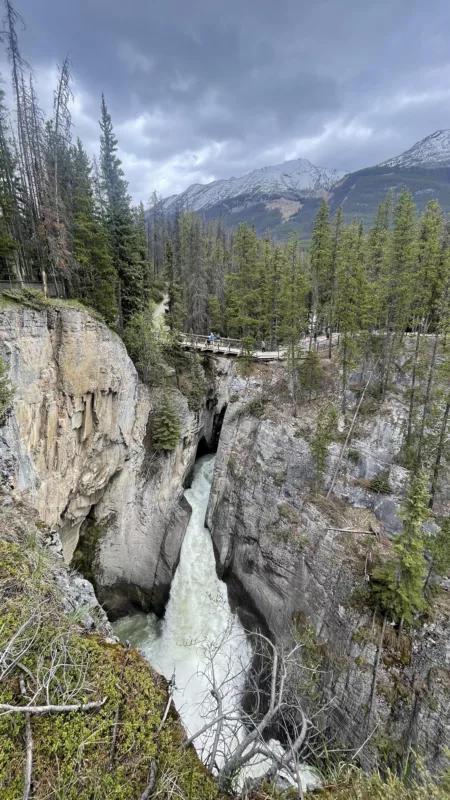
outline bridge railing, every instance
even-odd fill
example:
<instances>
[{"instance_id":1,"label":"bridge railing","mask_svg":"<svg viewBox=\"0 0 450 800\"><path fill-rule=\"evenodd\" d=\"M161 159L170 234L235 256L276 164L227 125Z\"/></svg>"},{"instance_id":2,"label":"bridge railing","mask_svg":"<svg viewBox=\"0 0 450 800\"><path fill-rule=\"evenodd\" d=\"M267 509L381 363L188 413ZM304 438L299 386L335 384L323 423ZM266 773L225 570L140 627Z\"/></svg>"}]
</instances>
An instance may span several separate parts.
<instances>
[{"instance_id":1,"label":"bridge railing","mask_svg":"<svg viewBox=\"0 0 450 800\"><path fill-rule=\"evenodd\" d=\"M266 343L264 351L262 351L261 343L256 343L249 349L248 344L244 347L242 340L233 338L225 337L211 341L209 336L197 334L185 333L181 334L185 346L203 350L225 354L229 353L235 355L246 355L257 354L257 358L262 359L271 357L281 359L285 357L287 349L285 345L281 345L272 341ZM311 348L314 350L327 351L330 345L329 339L311 340ZM309 348L309 338L304 338L300 344L306 352ZM339 333L333 333L332 342L332 347L335 347L339 342Z\"/></svg>"},{"instance_id":2,"label":"bridge railing","mask_svg":"<svg viewBox=\"0 0 450 800\"><path fill-rule=\"evenodd\" d=\"M33 281L22 281L24 282L9 280L0 280L0 292L7 290L14 289L30 288L36 290L43 291L43 283L39 281L31 282ZM53 281L48 281L47 288L47 296L53 298L58 297L59 295L58 288Z\"/></svg>"},{"instance_id":3,"label":"bridge railing","mask_svg":"<svg viewBox=\"0 0 450 800\"><path fill-rule=\"evenodd\" d=\"M242 340L225 337L211 341L208 336L196 334L191 334L183 333L183 341L189 346L197 348L211 349L216 351L220 350L226 352L231 352L232 350L236 350L240 353L242 350Z\"/></svg>"}]
</instances>

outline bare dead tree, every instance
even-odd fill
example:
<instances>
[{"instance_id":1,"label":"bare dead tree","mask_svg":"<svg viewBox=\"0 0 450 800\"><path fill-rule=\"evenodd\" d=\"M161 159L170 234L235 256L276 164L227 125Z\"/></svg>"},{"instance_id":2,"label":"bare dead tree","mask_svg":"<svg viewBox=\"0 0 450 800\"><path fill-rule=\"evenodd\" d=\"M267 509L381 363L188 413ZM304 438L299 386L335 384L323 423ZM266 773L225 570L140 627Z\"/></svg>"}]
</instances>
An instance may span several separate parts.
<instances>
[{"instance_id":1,"label":"bare dead tree","mask_svg":"<svg viewBox=\"0 0 450 800\"><path fill-rule=\"evenodd\" d=\"M70 100L73 100L73 94L70 85L71 79L69 58L66 57L61 68L59 70L59 79L57 87L54 93L54 151L53 155L54 161L54 199L57 221L59 224L60 207L61 199L58 178L58 159L60 151L68 148L71 143L71 129L72 125L69 104Z\"/></svg>"},{"instance_id":2,"label":"bare dead tree","mask_svg":"<svg viewBox=\"0 0 450 800\"><path fill-rule=\"evenodd\" d=\"M25 742L24 787L23 800L30 800L32 785L33 751L32 717L39 716L75 712L85 713L98 710L105 705L107 698L85 701L86 694L94 693L94 688L87 679L90 665L87 657L74 650L70 643L70 629L55 635L50 641L37 655L33 651L44 621L50 616L53 622L56 612L55 608L44 609L41 604L36 603L13 633L4 629L0 629L0 683L12 677L17 671L20 690L20 702L0 703L0 716L9 715L20 715L25 717ZM30 669L24 665L22 660L31 653L34 655L34 666Z\"/></svg>"},{"instance_id":3,"label":"bare dead tree","mask_svg":"<svg viewBox=\"0 0 450 800\"><path fill-rule=\"evenodd\" d=\"M236 676L236 661L231 647L228 669L226 664L217 664L219 653L223 653L224 637L233 635L232 631L225 631L223 637L206 647L204 666L201 672L210 685L210 696L215 704L215 712L207 700L203 709L205 724L186 741L185 747L200 739L200 754L208 769L217 777L221 791L227 791L239 775L245 778L246 767L256 768L270 780L281 776L297 789L297 796L303 798L301 778L300 758L309 730L315 727L304 712L298 692L298 680L300 643L288 650L280 643L275 644L261 633L253 634L253 666L248 670L248 657L244 655ZM242 648L245 633L235 637L234 649ZM240 704L245 683L245 695L252 699L250 703ZM283 746L272 738L275 731L283 742Z\"/></svg>"}]
</instances>

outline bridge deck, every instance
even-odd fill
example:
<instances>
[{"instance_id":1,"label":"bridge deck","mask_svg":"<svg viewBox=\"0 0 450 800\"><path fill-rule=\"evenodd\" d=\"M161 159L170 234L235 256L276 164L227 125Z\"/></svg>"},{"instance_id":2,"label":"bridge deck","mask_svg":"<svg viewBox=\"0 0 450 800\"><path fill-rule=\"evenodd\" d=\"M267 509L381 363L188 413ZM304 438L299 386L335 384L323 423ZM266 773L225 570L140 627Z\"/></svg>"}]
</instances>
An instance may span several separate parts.
<instances>
[{"instance_id":1,"label":"bridge deck","mask_svg":"<svg viewBox=\"0 0 450 800\"><path fill-rule=\"evenodd\" d=\"M249 354L243 348L240 340L224 338L219 341L210 342L209 337L198 335L181 333L183 346L187 349L192 349L203 352L208 352L220 355L239 357L243 357ZM262 361L284 360L287 356L287 348L280 347L275 350L266 350L256 349L249 355L255 360ZM320 336L314 344L313 342L313 348L324 353L328 351L329 345L329 340L324 336ZM310 340L308 336L300 342L300 346L305 352L305 358L310 346ZM338 334L333 334L332 347L337 346L339 339Z\"/></svg>"}]
</instances>

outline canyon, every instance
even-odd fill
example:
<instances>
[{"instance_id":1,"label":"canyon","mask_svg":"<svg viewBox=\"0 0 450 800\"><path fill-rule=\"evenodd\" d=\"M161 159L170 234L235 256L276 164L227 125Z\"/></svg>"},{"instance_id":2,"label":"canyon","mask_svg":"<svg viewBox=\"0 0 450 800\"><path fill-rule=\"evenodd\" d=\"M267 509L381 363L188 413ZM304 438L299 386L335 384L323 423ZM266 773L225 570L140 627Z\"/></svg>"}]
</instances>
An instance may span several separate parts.
<instances>
[{"instance_id":1,"label":"canyon","mask_svg":"<svg viewBox=\"0 0 450 800\"><path fill-rule=\"evenodd\" d=\"M276 640L303 642L299 667L314 661L316 677L304 687L305 703L328 740L357 755L364 768L373 768L388 748L400 758L412 745L434 773L442 767L450 729L450 686L449 605L444 596L435 613L413 640L392 634L379 653L380 626L364 603L366 566L378 548L383 550L401 526L399 511L405 492L407 473L397 462L405 409L400 395L389 397L383 407L360 423L353 445L353 458L343 462L330 500L312 496L311 434L316 416L314 404L305 404L295 419L276 393L279 366L257 367L250 376L238 375L234 361L215 357L203 365L208 384L200 408L192 411L168 368L167 375L173 404L181 425L180 442L171 453L155 453L150 446L148 426L161 392L141 382L120 338L86 312L73 308L26 309L18 306L0 309L0 347L15 390L12 409L0 431L0 475L16 495L25 497L51 532L50 545L61 546L67 565L89 544L80 563L89 570L99 602L111 621L137 610L164 614L191 511L183 495L198 455L217 448L206 520L214 545L218 575L226 580L232 609L236 609L245 628L259 627ZM329 484L343 446L337 441L330 446L325 483ZM391 493L372 492L369 482L378 475L387 475ZM448 490L444 488L438 499L442 511L449 512ZM348 529L371 531L373 536L352 534ZM272 386L271 400L260 398Z\"/></svg>"}]
</instances>

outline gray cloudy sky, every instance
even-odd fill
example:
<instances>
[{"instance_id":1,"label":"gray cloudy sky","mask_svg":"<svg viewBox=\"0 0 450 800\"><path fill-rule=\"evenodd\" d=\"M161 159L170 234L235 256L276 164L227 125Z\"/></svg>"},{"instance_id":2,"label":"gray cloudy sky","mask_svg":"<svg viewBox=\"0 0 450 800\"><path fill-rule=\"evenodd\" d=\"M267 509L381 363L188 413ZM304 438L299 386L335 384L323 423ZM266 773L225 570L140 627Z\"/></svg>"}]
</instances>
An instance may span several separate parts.
<instances>
[{"instance_id":1,"label":"gray cloudy sky","mask_svg":"<svg viewBox=\"0 0 450 800\"><path fill-rule=\"evenodd\" d=\"M219 0L14 0L28 27L19 37L24 54L35 68L42 105L50 104L54 67L68 52L73 63L75 104L72 112L76 130L92 153L97 147L100 92L104 90L120 145L120 152L133 198L146 200L155 188L165 196L185 189L189 184L240 175L253 169L302 156L319 165L352 171L402 152L418 140L440 128L450 128L450 2L442 0Z\"/></svg>"}]
</instances>

